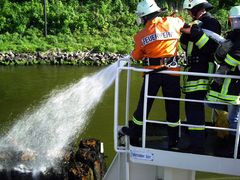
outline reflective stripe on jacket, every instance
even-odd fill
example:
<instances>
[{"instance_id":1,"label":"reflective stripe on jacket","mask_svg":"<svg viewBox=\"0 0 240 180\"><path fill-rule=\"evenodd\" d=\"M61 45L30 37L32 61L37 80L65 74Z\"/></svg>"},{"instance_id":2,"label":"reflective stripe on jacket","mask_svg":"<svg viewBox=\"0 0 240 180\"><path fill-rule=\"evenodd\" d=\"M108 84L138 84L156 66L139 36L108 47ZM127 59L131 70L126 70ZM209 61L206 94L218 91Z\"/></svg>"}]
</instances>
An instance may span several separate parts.
<instances>
[{"instance_id":1,"label":"reflective stripe on jacket","mask_svg":"<svg viewBox=\"0 0 240 180\"><path fill-rule=\"evenodd\" d=\"M194 36L183 34L180 39L181 44L182 48L186 51L187 59L187 65L185 69L185 71L189 72L210 73L214 73L215 69L215 66L213 62L214 61L214 57L213 55L218 45L215 41L210 38L200 29L196 35ZM210 81L208 77L196 76L184 76L183 87L182 89L184 93L192 92L197 91L205 91L209 90ZM222 33L221 32L221 27L219 22L215 19L208 13L205 13L199 20L203 21L202 22L201 28L210 30L218 34Z\"/></svg>"},{"instance_id":2,"label":"reflective stripe on jacket","mask_svg":"<svg viewBox=\"0 0 240 180\"><path fill-rule=\"evenodd\" d=\"M211 84L211 88L207 95L207 99L208 101L219 102L224 102L235 105L240 105L240 83L239 79L235 79L225 78L222 85L218 85L215 81ZM233 73L229 73L232 75L233 75ZM239 70L238 71L239 73Z\"/></svg>"},{"instance_id":3,"label":"reflective stripe on jacket","mask_svg":"<svg viewBox=\"0 0 240 180\"><path fill-rule=\"evenodd\" d=\"M207 100L217 102L224 102L229 103L235 105L240 105L240 79L235 79L225 78L222 85L218 85L217 83L213 81L212 85L211 83L211 88L207 95ZM234 40L232 40L234 44L230 51L227 54L223 61L223 63L227 64L230 68L230 69L227 73L227 75L235 75L240 76L240 71L238 67L240 64L240 31L238 35L237 33L234 37L233 36Z\"/></svg>"}]
</instances>

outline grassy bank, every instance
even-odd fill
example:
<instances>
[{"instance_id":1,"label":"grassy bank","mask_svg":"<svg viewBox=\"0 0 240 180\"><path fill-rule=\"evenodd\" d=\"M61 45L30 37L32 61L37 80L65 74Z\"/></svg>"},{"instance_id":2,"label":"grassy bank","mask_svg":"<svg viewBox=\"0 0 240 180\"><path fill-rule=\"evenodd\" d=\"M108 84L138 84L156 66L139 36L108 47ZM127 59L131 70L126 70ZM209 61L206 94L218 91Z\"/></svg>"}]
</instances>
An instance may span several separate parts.
<instances>
[{"instance_id":1,"label":"grassy bank","mask_svg":"<svg viewBox=\"0 0 240 180\"><path fill-rule=\"evenodd\" d=\"M42 52L50 50L55 51L59 49L62 51L70 52L83 51L87 51L108 52L123 53L121 54L129 53L133 46L132 39L132 34L129 33L117 32L113 30L106 35L96 35L80 33L77 32L72 34L66 34L60 33L57 35L48 35L46 38L42 35L38 35L34 34L23 36L17 33L10 34L8 33L0 35L0 51L8 51L10 50L16 52L33 52L38 51Z\"/></svg>"}]
</instances>

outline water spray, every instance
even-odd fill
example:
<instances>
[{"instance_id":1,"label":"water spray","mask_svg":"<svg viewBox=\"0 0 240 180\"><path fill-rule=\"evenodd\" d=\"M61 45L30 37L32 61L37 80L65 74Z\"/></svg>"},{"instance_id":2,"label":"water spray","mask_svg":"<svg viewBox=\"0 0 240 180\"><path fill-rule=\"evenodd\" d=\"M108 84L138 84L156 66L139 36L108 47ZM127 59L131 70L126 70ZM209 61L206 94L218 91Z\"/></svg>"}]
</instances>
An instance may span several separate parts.
<instances>
[{"instance_id":1,"label":"water spray","mask_svg":"<svg viewBox=\"0 0 240 180\"><path fill-rule=\"evenodd\" d=\"M116 73L118 66L124 66L129 59L128 55L113 64L95 73L83 78L78 82L71 85L63 89L53 91L49 96L49 98L41 102L39 106L30 111L25 112L17 121L17 122L9 131L5 136L0 139L0 169L9 170L14 169L26 173L39 174L36 172L43 172L47 169L52 168L58 169L59 163L69 145L84 131L88 124L88 120L103 96L105 91L109 88L116 78Z\"/></svg>"}]
</instances>

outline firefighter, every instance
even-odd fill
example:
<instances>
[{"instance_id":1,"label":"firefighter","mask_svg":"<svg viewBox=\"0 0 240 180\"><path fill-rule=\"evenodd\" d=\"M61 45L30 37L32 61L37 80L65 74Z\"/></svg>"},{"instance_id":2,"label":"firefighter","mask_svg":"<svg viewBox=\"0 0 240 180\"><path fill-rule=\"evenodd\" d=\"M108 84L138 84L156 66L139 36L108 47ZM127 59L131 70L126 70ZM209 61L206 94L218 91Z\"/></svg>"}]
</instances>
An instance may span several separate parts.
<instances>
[{"instance_id":1,"label":"firefighter","mask_svg":"<svg viewBox=\"0 0 240 180\"><path fill-rule=\"evenodd\" d=\"M160 17L161 12L162 12L154 0L142 0L137 6L138 24L143 23L145 27L134 36L135 47L130 56L135 60L141 60L145 59L146 68L155 69L168 66L170 70L181 70L176 64L176 59L178 47L178 40L179 40L181 31L184 31L185 22L179 17ZM178 98L180 97L180 76L175 76L167 74L151 73L149 77L148 95L152 96L156 95L160 87L162 87L163 96ZM133 120L130 122L129 127L123 127L120 131L124 134L130 136L130 144L136 146L140 146L139 139L142 135L143 115L144 88L145 76L144 77L143 82L137 107L133 115ZM165 102L166 118L168 122L173 122L175 123L179 121L179 101L167 100ZM179 138L178 135L178 129L177 125L170 125L168 128L168 147L171 148L175 146ZM147 117L153 104L154 99L148 97L147 104Z\"/></svg>"},{"instance_id":2,"label":"firefighter","mask_svg":"<svg viewBox=\"0 0 240 180\"><path fill-rule=\"evenodd\" d=\"M217 48L215 55L216 60L220 66L216 73L219 74L223 74L240 76L240 6L235 6L230 9L229 14L229 19L231 30L226 37L226 41ZM211 88L207 95L207 99L210 101L219 102L223 102L228 103L227 107L223 105L215 104L209 104L210 107L217 108L223 110L228 110L228 115L229 127L233 129L237 129L238 121L240 117L240 83L239 79L221 78L214 78L214 79L211 85ZM234 146L235 140L235 132L231 132L227 139L220 144L220 147L216 147L216 152L215 150L216 155L233 157Z\"/></svg>"},{"instance_id":3,"label":"firefighter","mask_svg":"<svg viewBox=\"0 0 240 180\"><path fill-rule=\"evenodd\" d=\"M192 18L193 22L189 23L191 25L191 29L190 34L182 34L180 41L182 49L186 52L186 65L184 69L187 72L210 73L215 72L214 67L214 53L218 46L216 42L207 36L203 31L203 29L207 29L216 33L219 34L221 33L221 25L208 11L214 7L206 0L185 0L183 4L183 9L186 9L188 13ZM194 100L204 100L207 92L209 88L209 78L200 76L192 76L188 75L183 77L183 86L182 90L185 95L185 111L187 123L193 125L198 125L200 126L188 127L190 143L185 150L186 152L201 154L205 152L204 148L205 132L204 126L205 122L205 113L204 104L202 103L187 101L191 99Z\"/></svg>"}]
</instances>

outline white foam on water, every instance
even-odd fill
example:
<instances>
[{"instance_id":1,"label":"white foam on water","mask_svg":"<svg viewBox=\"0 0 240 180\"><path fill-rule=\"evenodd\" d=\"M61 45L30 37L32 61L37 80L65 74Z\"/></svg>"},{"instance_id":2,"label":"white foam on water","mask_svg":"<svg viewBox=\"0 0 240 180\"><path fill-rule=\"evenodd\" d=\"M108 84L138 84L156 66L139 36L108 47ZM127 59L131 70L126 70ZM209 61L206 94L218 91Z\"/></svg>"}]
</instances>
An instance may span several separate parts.
<instances>
[{"instance_id":1,"label":"white foam on water","mask_svg":"<svg viewBox=\"0 0 240 180\"><path fill-rule=\"evenodd\" d=\"M36 159L29 164L30 168L36 170L40 170L56 166L57 164L57 159L63 155L63 151L76 137L79 133L83 132L88 123L89 119L104 93L114 81L116 76L116 71L118 66L118 62L115 63L92 75L83 78L78 82L63 89L52 92L48 99L43 102L31 112L27 112L23 115L6 135L6 136L0 139L0 148L13 148L18 151L29 151L36 155ZM11 164L19 165L17 161ZM122 67L125 63L121 63ZM16 161L15 159L10 161Z\"/></svg>"}]
</instances>

